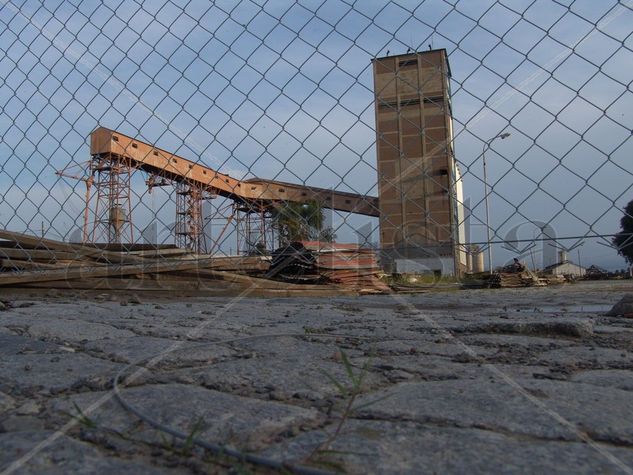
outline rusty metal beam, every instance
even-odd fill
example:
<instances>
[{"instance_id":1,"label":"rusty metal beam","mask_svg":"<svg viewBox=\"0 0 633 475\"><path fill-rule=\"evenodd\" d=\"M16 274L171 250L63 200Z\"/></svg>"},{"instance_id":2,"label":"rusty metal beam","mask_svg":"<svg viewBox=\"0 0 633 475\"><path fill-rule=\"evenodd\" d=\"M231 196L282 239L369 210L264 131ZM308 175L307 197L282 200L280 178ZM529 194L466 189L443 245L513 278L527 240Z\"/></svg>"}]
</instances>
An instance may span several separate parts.
<instances>
[{"instance_id":1,"label":"rusty metal beam","mask_svg":"<svg viewBox=\"0 0 633 475\"><path fill-rule=\"evenodd\" d=\"M239 180L146 143L109 129L99 127L91 133L91 155L113 154L131 160L132 166L150 173L175 181L187 181L203 187L208 191L235 200L247 202L255 200L267 202L272 208L276 203L291 202L303 202L315 200L321 203L323 207L370 216L379 216L378 198L370 196L335 191L316 187L299 185L262 179Z\"/></svg>"}]
</instances>

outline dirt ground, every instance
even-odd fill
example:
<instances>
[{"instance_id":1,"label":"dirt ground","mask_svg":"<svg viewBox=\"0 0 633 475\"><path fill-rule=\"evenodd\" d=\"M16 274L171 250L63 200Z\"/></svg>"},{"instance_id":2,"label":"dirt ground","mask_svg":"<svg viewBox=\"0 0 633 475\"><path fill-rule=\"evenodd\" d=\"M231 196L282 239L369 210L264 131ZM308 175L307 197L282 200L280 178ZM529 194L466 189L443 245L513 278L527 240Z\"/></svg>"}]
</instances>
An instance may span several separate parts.
<instances>
[{"instance_id":1,"label":"dirt ground","mask_svg":"<svg viewBox=\"0 0 633 475\"><path fill-rule=\"evenodd\" d=\"M425 292L412 295L276 299L204 297L200 298L145 294L2 291L0 317L0 469L4 473L268 473L278 471L254 462L282 464L299 473L336 472L361 473L633 473L633 319L603 316L622 296L633 292L633 283L622 281L573 284L546 288ZM119 398L113 390L113 379L119 375ZM250 458L227 457L234 450Z\"/></svg>"}]
</instances>

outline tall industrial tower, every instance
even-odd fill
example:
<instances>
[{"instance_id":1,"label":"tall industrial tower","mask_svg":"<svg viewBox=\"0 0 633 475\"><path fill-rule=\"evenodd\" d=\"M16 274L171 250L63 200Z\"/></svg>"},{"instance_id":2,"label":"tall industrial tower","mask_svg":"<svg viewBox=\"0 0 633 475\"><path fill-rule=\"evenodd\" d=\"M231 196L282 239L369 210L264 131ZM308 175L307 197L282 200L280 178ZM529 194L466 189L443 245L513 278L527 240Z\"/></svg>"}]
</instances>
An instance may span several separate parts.
<instances>
[{"instance_id":1,"label":"tall industrial tower","mask_svg":"<svg viewBox=\"0 0 633 475\"><path fill-rule=\"evenodd\" d=\"M450 90L450 70L446 50L442 49L373 59L377 143L377 152L379 192L381 257L383 267L388 271L401 273L430 271L436 273L459 275L466 270L466 255L464 247L464 226L462 179L454 157L452 116Z\"/></svg>"}]
</instances>

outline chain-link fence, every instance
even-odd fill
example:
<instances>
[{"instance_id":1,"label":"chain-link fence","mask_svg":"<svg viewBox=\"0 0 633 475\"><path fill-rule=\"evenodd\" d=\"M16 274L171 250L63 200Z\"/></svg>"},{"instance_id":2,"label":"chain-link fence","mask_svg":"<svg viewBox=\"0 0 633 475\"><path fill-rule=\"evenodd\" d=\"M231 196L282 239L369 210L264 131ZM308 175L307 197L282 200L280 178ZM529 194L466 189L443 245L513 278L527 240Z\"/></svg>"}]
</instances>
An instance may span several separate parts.
<instances>
[{"instance_id":1,"label":"chain-link fence","mask_svg":"<svg viewBox=\"0 0 633 475\"><path fill-rule=\"evenodd\" d=\"M112 251L176 253L175 246L218 256L266 254L289 241L334 241L381 249L382 266L389 271L460 273L505 265L515 257L536 269L567 262L572 273L591 266L621 269L629 234L613 245L626 204L633 198L632 1L590 0L261 1L162 1L50 2L8 0L0 3L0 157L0 223L5 241L0 253L5 271L51 267L47 240L98 243L107 261ZM18 239L10 231L35 236L33 241ZM26 247L41 253L20 254Z\"/></svg>"}]
</instances>

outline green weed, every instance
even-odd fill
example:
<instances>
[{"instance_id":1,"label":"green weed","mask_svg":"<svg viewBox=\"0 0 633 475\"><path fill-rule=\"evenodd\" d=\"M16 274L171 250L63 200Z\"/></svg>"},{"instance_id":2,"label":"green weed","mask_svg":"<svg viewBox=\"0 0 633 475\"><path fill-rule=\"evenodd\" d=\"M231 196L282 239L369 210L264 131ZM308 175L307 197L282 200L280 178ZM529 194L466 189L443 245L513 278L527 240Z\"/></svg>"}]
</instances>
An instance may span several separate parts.
<instances>
[{"instance_id":1,"label":"green weed","mask_svg":"<svg viewBox=\"0 0 633 475\"><path fill-rule=\"evenodd\" d=\"M346 375L346 381L341 381L327 371L321 370L321 372L336 388L339 394L345 401L343 410L333 432L307 456L306 461L330 469L338 471L344 471L342 465L338 462L326 458L331 455L341 455L351 453L330 449L331 445L341 434L342 430L354 411L368 406L377 402L383 398L366 403L359 406L354 406L358 397L363 391L363 384L368 374L372 361L372 357L368 358L359 371L355 371L346 353L340 348L341 361Z\"/></svg>"},{"instance_id":2,"label":"green weed","mask_svg":"<svg viewBox=\"0 0 633 475\"><path fill-rule=\"evenodd\" d=\"M77 403L73 401L73 405L77 413L77 414L71 416L75 418L82 426L89 428L96 428L97 426L96 422L85 414L77 404Z\"/></svg>"}]
</instances>

